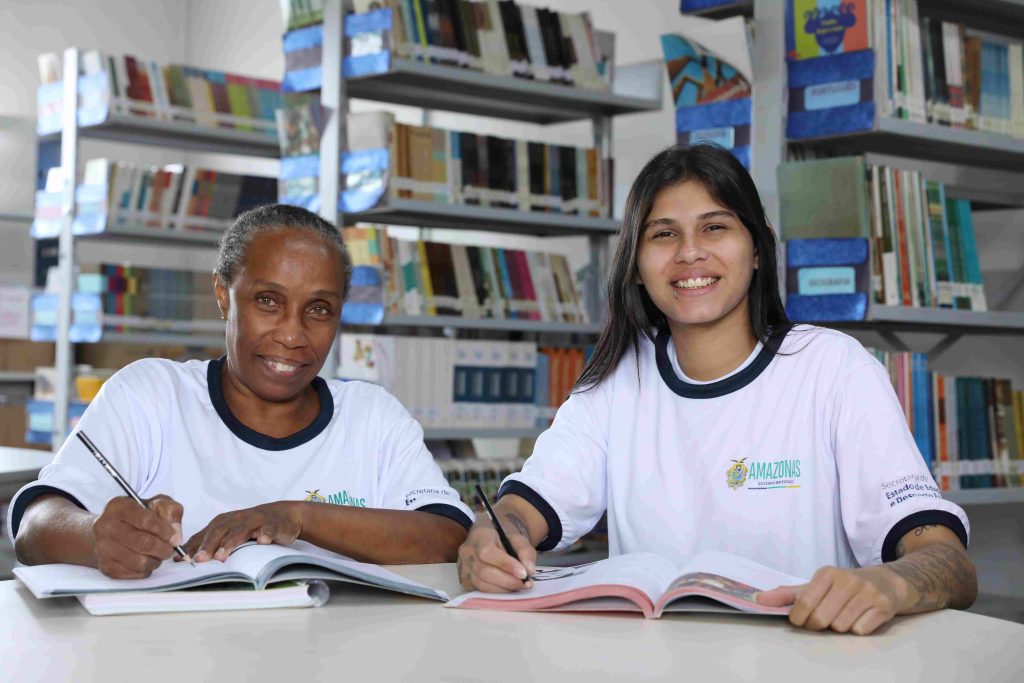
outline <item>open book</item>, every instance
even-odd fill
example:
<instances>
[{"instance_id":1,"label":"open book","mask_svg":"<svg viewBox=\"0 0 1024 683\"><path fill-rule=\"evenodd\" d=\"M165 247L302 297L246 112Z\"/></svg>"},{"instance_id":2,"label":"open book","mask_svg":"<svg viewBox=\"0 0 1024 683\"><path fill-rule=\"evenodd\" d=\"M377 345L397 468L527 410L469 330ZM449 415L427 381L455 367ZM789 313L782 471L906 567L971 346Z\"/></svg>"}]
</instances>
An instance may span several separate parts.
<instances>
[{"instance_id":1,"label":"open book","mask_svg":"<svg viewBox=\"0 0 1024 683\"><path fill-rule=\"evenodd\" d=\"M224 563L214 560L193 565L167 560L146 579L115 580L104 575L97 569L75 565L55 564L14 568L14 574L38 598L77 595L87 608L104 614L144 611L186 611L198 609L242 609L273 606L318 606L327 601L327 586L321 580L340 580L442 601L449 600L444 592L412 581L373 564L358 562L298 540L290 546L244 544L235 550ZM226 590L208 591L181 591L211 584L232 584ZM292 582L290 586L263 590L283 582ZM174 595L156 596L150 593L175 591ZM248 590L237 590L238 583L244 583Z\"/></svg>"},{"instance_id":2,"label":"open book","mask_svg":"<svg viewBox=\"0 0 1024 683\"><path fill-rule=\"evenodd\" d=\"M534 576L534 587L517 593L499 594L476 592L465 593L448 602L448 607L518 611L640 611L648 618L659 618L663 612L688 611L741 611L750 613L776 615L788 614L790 607L765 607L755 601L756 592L781 586L806 583L805 579L788 575L736 556L717 552L703 552L677 567L660 555L649 553L625 554L588 564L562 568L538 568Z\"/></svg>"}]
</instances>

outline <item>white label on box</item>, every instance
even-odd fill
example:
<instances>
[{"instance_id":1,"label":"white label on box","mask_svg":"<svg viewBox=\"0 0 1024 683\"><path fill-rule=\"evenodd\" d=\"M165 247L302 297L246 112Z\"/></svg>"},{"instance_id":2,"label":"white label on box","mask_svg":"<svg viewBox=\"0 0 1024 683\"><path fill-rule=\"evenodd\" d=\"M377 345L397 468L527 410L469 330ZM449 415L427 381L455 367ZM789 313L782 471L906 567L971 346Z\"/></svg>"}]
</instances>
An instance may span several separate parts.
<instances>
[{"instance_id":1,"label":"white label on box","mask_svg":"<svg viewBox=\"0 0 1024 683\"><path fill-rule=\"evenodd\" d=\"M30 321L30 288L21 286L0 286L0 338L21 339L27 339L29 335Z\"/></svg>"},{"instance_id":2,"label":"white label on box","mask_svg":"<svg viewBox=\"0 0 1024 683\"><path fill-rule=\"evenodd\" d=\"M860 81L856 79L839 81L808 86L805 90L804 99L804 107L806 111L812 111L856 104L860 101Z\"/></svg>"},{"instance_id":3,"label":"white label on box","mask_svg":"<svg viewBox=\"0 0 1024 683\"><path fill-rule=\"evenodd\" d=\"M706 142L719 145L726 149L732 149L735 145L735 132L733 127L720 127L716 128L700 129L691 131L689 139L691 144L696 144L699 142Z\"/></svg>"}]
</instances>

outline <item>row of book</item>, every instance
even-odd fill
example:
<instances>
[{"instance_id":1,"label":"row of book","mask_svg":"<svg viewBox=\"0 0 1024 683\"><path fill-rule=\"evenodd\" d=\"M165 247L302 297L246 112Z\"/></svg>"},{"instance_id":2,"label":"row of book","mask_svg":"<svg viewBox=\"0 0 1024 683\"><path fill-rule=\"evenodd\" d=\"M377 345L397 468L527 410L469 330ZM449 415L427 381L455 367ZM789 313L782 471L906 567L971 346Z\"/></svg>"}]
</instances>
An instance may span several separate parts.
<instances>
[{"instance_id":1,"label":"row of book","mask_svg":"<svg viewBox=\"0 0 1024 683\"><path fill-rule=\"evenodd\" d=\"M430 316L458 316L466 318L518 319L585 324L588 320L586 303L576 283L567 258L562 254L526 251L508 248L473 246L406 240L390 237L381 225L361 228L344 228L343 235L356 267L370 267L380 271L380 278L367 281L354 276L347 309L355 302L379 302L387 315ZM343 322L349 322L343 307Z\"/></svg>"},{"instance_id":2,"label":"row of book","mask_svg":"<svg viewBox=\"0 0 1024 683\"><path fill-rule=\"evenodd\" d=\"M88 49L80 54L80 108L97 112L92 122L104 121L107 113L150 118L163 121L178 121L202 126L264 133L271 138L276 135L275 110L308 100L306 95L282 92L279 82L220 71L175 64L161 64L129 55L119 56ZM38 58L41 83L38 102L38 131L44 133L60 130L62 93L61 78L62 66L59 54L47 53Z\"/></svg>"},{"instance_id":3,"label":"row of book","mask_svg":"<svg viewBox=\"0 0 1024 683\"><path fill-rule=\"evenodd\" d=\"M891 2L887 24L901 28L877 43L883 47L888 71L887 85L888 99L884 112L908 120L971 128L1024 137L1024 45L1021 41L973 30L962 24L935 19L920 11L917 0ZM877 22L883 3L874 0Z\"/></svg>"},{"instance_id":4,"label":"row of book","mask_svg":"<svg viewBox=\"0 0 1024 683\"><path fill-rule=\"evenodd\" d=\"M476 510L482 512L476 491L476 485L480 486L489 500L494 501L501 484L506 477L521 470L526 459L498 459L492 460L475 458L453 459L438 462L442 471L449 484L459 495L463 503Z\"/></svg>"},{"instance_id":5,"label":"row of book","mask_svg":"<svg viewBox=\"0 0 1024 683\"><path fill-rule=\"evenodd\" d=\"M338 377L347 380L362 380L379 384L400 400L425 429L437 428L530 429L546 427L580 375L588 352L578 348L538 348L536 342L494 341L349 333L340 335Z\"/></svg>"},{"instance_id":6,"label":"row of book","mask_svg":"<svg viewBox=\"0 0 1024 683\"><path fill-rule=\"evenodd\" d=\"M981 31L951 20L918 0L789 0L787 23L787 57L792 61L873 49L874 55L873 73L878 113L912 121L978 129L1024 137L1024 43L1019 39ZM835 64L819 68L840 74L859 59L851 53L848 65ZM834 105L850 104L834 90L828 96Z\"/></svg>"},{"instance_id":7,"label":"row of book","mask_svg":"<svg viewBox=\"0 0 1024 683\"><path fill-rule=\"evenodd\" d=\"M611 161L602 159L598 149L556 145L397 123L391 112L369 112L349 115L347 126L348 153L342 159L344 186L340 207L349 212L369 209L386 199L401 199L602 217L609 215L611 200ZM318 168L304 152L318 147L318 140L310 140L311 131L316 131L314 106L305 106L285 116L295 136L282 147L281 200L302 203L301 198L316 193Z\"/></svg>"},{"instance_id":8,"label":"row of book","mask_svg":"<svg viewBox=\"0 0 1024 683\"><path fill-rule=\"evenodd\" d=\"M210 272L147 268L120 263L79 264L71 304L72 314L69 335L71 343L96 343L108 332L125 333L146 333L157 332L181 336L181 343L187 344L195 334L222 335L223 331L219 308L214 297ZM30 338L35 341L55 341L60 299L56 293L40 292L32 295L30 302Z\"/></svg>"},{"instance_id":9,"label":"row of book","mask_svg":"<svg viewBox=\"0 0 1024 683\"><path fill-rule=\"evenodd\" d=\"M81 185L76 191L76 215L74 231L77 235L103 232L110 225L178 231L224 231L237 215L251 208L276 202L277 180L270 177L243 175L179 164L155 166L99 158L86 161ZM59 181L47 181L47 189L37 192L33 234L39 238L59 234L62 194ZM59 176L60 168L52 169Z\"/></svg>"},{"instance_id":10,"label":"row of book","mask_svg":"<svg viewBox=\"0 0 1024 683\"><path fill-rule=\"evenodd\" d=\"M220 311L213 293L212 278L208 272L141 267L122 263L79 264L76 291L81 294L94 294L100 297L102 315L134 316L165 320L218 320Z\"/></svg>"},{"instance_id":11,"label":"row of book","mask_svg":"<svg viewBox=\"0 0 1024 683\"><path fill-rule=\"evenodd\" d=\"M501 76L513 76L600 91L610 91L614 46L613 35L595 31L588 13L560 12L504 0L355 0L355 13L363 17L360 26L380 28L377 39L368 40L368 31L362 31L348 40L348 55L356 57L382 50L393 53L397 57L474 70ZM321 62L320 45L304 44L293 50L286 36L285 72L294 72L319 66ZM285 4L289 28L302 30L300 24L322 21L322 2L317 10L308 6L308 0L293 0Z\"/></svg>"},{"instance_id":12,"label":"row of book","mask_svg":"<svg viewBox=\"0 0 1024 683\"><path fill-rule=\"evenodd\" d=\"M954 377L928 371L925 354L871 350L876 358L886 367L918 447L942 490L969 488L1012 487L1024 485L1024 391L1014 389L1010 380L1002 378Z\"/></svg>"},{"instance_id":13,"label":"row of book","mask_svg":"<svg viewBox=\"0 0 1024 683\"><path fill-rule=\"evenodd\" d=\"M871 246L871 298L875 303L891 306L946 307L984 311L987 305L969 200L947 196L944 184L926 178L919 172L870 163L862 156L783 163L778 170L782 239L867 238Z\"/></svg>"}]
</instances>

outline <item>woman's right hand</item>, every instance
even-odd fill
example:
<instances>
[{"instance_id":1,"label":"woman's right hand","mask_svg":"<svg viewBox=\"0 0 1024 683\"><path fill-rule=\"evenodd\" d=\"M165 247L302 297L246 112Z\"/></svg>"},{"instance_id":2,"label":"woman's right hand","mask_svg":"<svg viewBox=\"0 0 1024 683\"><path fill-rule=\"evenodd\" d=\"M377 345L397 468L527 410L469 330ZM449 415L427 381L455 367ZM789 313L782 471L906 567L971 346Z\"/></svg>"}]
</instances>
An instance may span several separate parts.
<instances>
[{"instance_id":1,"label":"woman's right hand","mask_svg":"<svg viewBox=\"0 0 1024 683\"><path fill-rule=\"evenodd\" d=\"M91 524L95 538L96 566L107 576L117 579L136 579L148 577L160 564L174 553L174 546L179 545L183 542L181 522L183 509L179 503L164 495L159 495L147 500L149 510L142 507L131 498L124 496L111 499L100 516Z\"/></svg>"},{"instance_id":2,"label":"woman's right hand","mask_svg":"<svg viewBox=\"0 0 1024 683\"><path fill-rule=\"evenodd\" d=\"M488 518L481 516L471 529L458 554L458 571L461 584L467 589L498 593L505 593L531 588L533 584L532 578L536 564L536 551L528 537L520 527L526 528L518 519L506 521L502 519L502 526L519 560L506 553L498 535Z\"/></svg>"}]
</instances>

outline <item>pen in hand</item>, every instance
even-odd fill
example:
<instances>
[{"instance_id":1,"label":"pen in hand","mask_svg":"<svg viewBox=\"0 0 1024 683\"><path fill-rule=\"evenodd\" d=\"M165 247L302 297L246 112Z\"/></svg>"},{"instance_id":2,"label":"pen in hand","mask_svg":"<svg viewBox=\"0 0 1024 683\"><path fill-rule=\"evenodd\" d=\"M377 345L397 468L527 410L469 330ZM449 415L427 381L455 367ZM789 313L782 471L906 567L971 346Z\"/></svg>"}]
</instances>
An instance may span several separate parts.
<instances>
[{"instance_id":1,"label":"pen in hand","mask_svg":"<svg viewBox=\"0 0 1024 683\"><path fill-rule=\"evenodd\" d=\"M98 449L86 435L83 431L79 431L75 434L100 464L122 489L128 497L132 498L137 503L145 509L150 509L148 505L134 490L109 461ZM188 562L193 566L196 566L192 559L179 544L173 548L181 559Z\"/></svg>"},{"instance_id":2,"label":"pen in hand","mask_svg":"<svg viewBox=\"0 0 1024 683\"><path fill-rule=\"evenodd\" d=\"M498 535L504 549L507 554L519 561L520 559L512 546L493 509L488 499L480 485L476 483L475 487L477 495L484 507ZM524 585L532 578L528 576L522 579Z\"/></svg>"}]
</instances>

